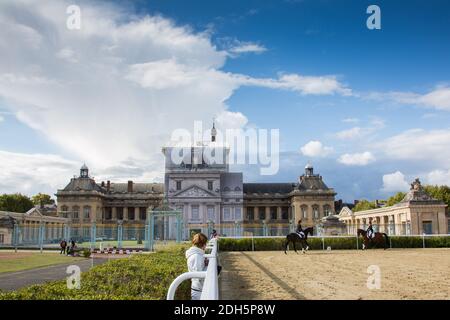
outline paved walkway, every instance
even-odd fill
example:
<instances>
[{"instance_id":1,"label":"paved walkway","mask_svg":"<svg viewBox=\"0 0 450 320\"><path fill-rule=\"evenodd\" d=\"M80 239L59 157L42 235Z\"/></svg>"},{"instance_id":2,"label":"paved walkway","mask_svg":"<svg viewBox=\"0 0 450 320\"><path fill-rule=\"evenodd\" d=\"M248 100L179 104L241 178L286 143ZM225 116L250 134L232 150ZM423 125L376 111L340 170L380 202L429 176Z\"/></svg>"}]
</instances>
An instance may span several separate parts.
<instances>
[{"instance_id":1,"label":"paved walkway","mask_svg":"<svg viewBox=\"0 0 450 320\"><path fill-rule=\"evenodd\" d=\"M35 284L40 284L45 282L65 279L70 275L65 272L69 265L78 265L83 273L88 270L93 266L101 264L108 261L109 259L97 258L95 259L78 260L70 263L61 264L33 269L14 272L0 273L0 289L6 291L12 291Z\"/></svg>"}]
</instances>

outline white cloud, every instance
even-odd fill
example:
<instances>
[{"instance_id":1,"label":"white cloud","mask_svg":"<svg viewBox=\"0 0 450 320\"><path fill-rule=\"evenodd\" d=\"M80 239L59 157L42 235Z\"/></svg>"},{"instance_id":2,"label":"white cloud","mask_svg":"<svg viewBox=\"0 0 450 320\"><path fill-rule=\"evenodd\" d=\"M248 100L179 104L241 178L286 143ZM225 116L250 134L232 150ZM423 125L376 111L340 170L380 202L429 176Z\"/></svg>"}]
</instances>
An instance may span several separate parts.
<instances>
[{"instance_id":1,"label":"white cloud","mask_svg":"<svg viewBox=\"0 0 450 320\"><path fill-rule=\"evenodd\" d=\"M355 153L351 154L347 153L340 156L337 161L345 165L354 166L364 166L375 161L376 160L372 153L367 151L368 152L359 153Z\"/></svg>"},{"instance_id":2,"label":"white cloud","mask_svg":"<svg viewBox=\"0 0 450 320\"><path fill-rule=\"evenodd\" d=\"M261 45L255 43L249 42L239 42L238 44L230 48L231 49L227 50L233 54L252 53L256 53L258 54L267 51L267 50L268 49Z\"/></svg>"},{"instance_id":3,"label":"white cloud","mask_svg":"<svg viewBox=\"0 0 450 320\"><path fill-rule=\"evenodd\" d=\"M448 170L434 170L428 173L425 177L424 181L426 184L437 185L445 185L450 186L450 169Z\"/></svg>"},{"instance_id":4,"label":"white cloud","mask_svg":"<svg viewBox=\"0 0 450 320\"><path fill-rule=\"evenodd\" d=\"M362 131L360 127L355 127L350 129L341 131L336 133L337 138L344 140L357 138L361 136L362 135Z\"/></svg>"},{"instance_id":5,"label":"white cloud","mask_svg":"<svg viewBox=\"0 0 450 320\"><path fill-rule=\"evenodd\" d=\"M230 129L239 129L244 127L248 122L248 121L247 117L240 112L234 112L228 111L226 110L219 114L216 119L218 126L219 127L223 130Z\"/></svg>"},{"instance_id":6,"label":"white cloud","mask_svg":"<svg viewBox=\"0 0 450 320\"><path fill-rule=\"evenodd\" d=\"M347 123L358 123L359 121L359 119L357 118L344 118L342 121L342 122Z\"/></svg>"},{"instance_id":7,"label":"white cloud","mask_svg":"<svg viewBox=\"0 0 450 320\"><path fill-rule=\"evenodd\" d=\"M0 151L0 162L2 165L2 170L0 170L0 193L13 193L18 192L30 195L40 192L45 192L53 196L57 188L62 188L70 181L70 177L78 171L79 167L79 163L62 158L61 156L48 154L26 154Z\"/></svg>"},{"instance_id":8,"label":"white cloud","mask_svg":"<svg viewBox=\"0 0 450 320\"><path fill-rule=\"evenodd\" d=\"M432 165L434 166L447 168L450 161L450 129L436 130L411 129L384 140L374 145L374 147L378 152L383 153L386 158L391 159L414 161L424 161L428 166Z\"/></svg>"},{"instance_id":9,"label":"white cloud","mask_svg":"<svg viewBox=\"0 0 450 320\"><path fill-rule=\"evenodd\" d=\"M320 141L310 141L302 147L301 146L301 151L305 156L312 157L325 157L331 153L333 152L333 148L324 146L323 145Z\"/></svg>"},{"instance_id":10,"label":"white cloud","mask_svg":"<svg viewBox=\"0 0 450 320\"><path fill-rule=\"evenodd\" d=\"M334 135L339 139L344 140L348 140L366 137L367 136L385 127L385 124L383 119L377 118L375 118L371 120L369 125L365 127L359 127L359 126L344 130L338 132Z\"/></svg>"},{"instance_id":11,"label":"white cloud","mask_svg":"<svg viewBox=\"0 0 450 320\"><path fill-rule=\"evenodd\" d=\"M294 91L304 95L329 95L338 94L346 96L352 95L352 91L337 80L336 76L331 75L325 76L306 76L295 74L281 74L278 79L271 79L243 77L239 77L239 82L243 85L249 85Z\"/></svg>"},{"instance_id":12,"label":"white cloud","mask_svg":"<svg viewBox=\"0 0 450 320\"><path fill-rule=\"evenodd\" d=\"M450 87L440 86L427 93L423 94L416 93L412 92L388 92L384 93L378 92L373 92L366 96L370 99L381 100L390 100L402 104L407 104L418 105L435 109L440 110L450 111Z\"/></svg>"},{"instance_id":13,"label":"white cloud","mask_svg":"<svg viewBox=\"0 0 450 320\"><path fill-rule=\"evenodd\" d=\"M400 171L396 171L396 172L389 174L387 174L383 175L383 186L381 190L383 192L400 192L400 191L404 192L409 190L409 184L406 182L405 177Z\"/></svg>"}]
</instances>

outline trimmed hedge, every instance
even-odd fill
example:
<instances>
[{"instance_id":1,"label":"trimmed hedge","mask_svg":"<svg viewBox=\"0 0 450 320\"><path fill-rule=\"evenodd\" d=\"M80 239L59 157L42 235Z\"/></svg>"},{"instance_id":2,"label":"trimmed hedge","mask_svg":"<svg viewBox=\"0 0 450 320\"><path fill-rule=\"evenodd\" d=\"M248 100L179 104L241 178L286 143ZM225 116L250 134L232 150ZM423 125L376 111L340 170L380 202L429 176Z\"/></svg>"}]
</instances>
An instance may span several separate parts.
<instances>
[{"instance_id":1,"label":"trimmed hedge","mask_svg":"<svg viewBox=\"0 0 450 320\"><path fill-rule=\"evenodd\" d=\"M284 250L285 242L286 242L285 238L242 238L238 239L226 238L221 238L219 241L219 251L273 251ZM337 238L324 238L324 245L321 238L309 238L308 243L311 250L321 250L330 246L332 250L341 249L356 249L357 247L356 237L348 238ZM391 236L388 244L388 248L392 243L392 248L423 248L423 242L422 237L418 236L405 237ZM425 237L425 248L437 248L450 247L450 236L446 237L445 236L437 237ZM362 238L358 238L358 245L360 249L362 245ZM296 249L301 251L301 246L299 242ZM292 244L289 245L289 250L293 250Z\"/></svg>"},{"instance_id":2,"label":"trimmed hedge","mask_svg":"<svg viewBox=\"0 0 450 320\"><path fill-rule=\"evenodd\" d=\"M66 280L50 282L45 284L35 285L13 292L0 292L0 300L108 300L131 300L138 299L161 300L166 299L167 291L174 278L187 271L185 255L186 246L179 246L178 248L145 255L136 255L126 259L117 259L94 267L81 275L81 289L67 289ZM185 281L178 287L175 299L190 299L190 281Z\"/></svg>"}]
</instances>

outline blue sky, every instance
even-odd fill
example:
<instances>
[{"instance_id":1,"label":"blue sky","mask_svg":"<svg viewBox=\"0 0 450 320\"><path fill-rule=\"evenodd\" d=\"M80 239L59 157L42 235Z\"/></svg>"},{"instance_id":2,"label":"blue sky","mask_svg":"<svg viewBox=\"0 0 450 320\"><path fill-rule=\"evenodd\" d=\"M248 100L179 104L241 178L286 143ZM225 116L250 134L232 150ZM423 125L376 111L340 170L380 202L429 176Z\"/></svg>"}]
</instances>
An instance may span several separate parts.
<instances>
[{"instance_id":1,"label":"blue sky","mask_svg":"<svg viewBox=\"0 0 450 320\"><path fill-rule=\"evenodd\" d=\"M191 68L190 61L195 61L221 74L242 75L256 79L282 80L283 75L297 75L318 82L320 77L331 77L339 88L322 93L313 93L303 88L278 89L261 84L220 87L216 96L201 101L200 95L193 96L193 100L179 98L182 103L193 103L188 108L195 118L210 119L222 110L243 115L249 125L267 129L280 128L281 168L276 176L261 176L254 166L234 168L243 170L247 181L296 181L307 161L311 161L327 183L338 192L338 197L350 202L357 198L383 198L408 188L408 183L418 176L427 183L450 184L450 153L447 146L450 141L450 3L446 1L312 1L308 0L264 1L162 1L117 1L106 14L119 24L157 16L171 24L168 28L183 27L183 32L201 42L183 51L171 48L146 55L144 45L138 38L127 49L128 39L116 44L124 61L133 60L127 67L153 61L165 61L172 59ZM70 171L83 161L90 163L97 176L125 179L127 170L134 173L137 167L143 167L135 178L157 180L161 178L154 164L162 159L153 148L141 147L147 141L164 135L139 103L141 98L148 100L149 91L132 88L121 96L136 104L125 116L133 114L137 118L124 126L107 125L117 120L96 106L81 107L75 117L67 118L60 112L50 113L40 122L34 108L24 106L32 103L23 97L27 91L10 95L6 83L0 93L0 151L19 154L21 163L26 166L25 154L62 157L63 167ZM11 48L5 48L11 50L0 69L0 75L23 74L59 81L74 80L69 74L64 78L54 70L58 64L33 55L16 57ZM130 142L129 158L114 157L104 150L99 134L90 135L84 130L77 131L76 122L83 118L82 113L90 114L94 107L97 118L91 118L92 132L120 131L120 137L136 134L136 141ZM54 46L55 53L73 63L79 63L98 50L95 43L79 38L71 39L60 30L60 39ZM42 39L51 38L47 32L58 20L40 28L39 23L49 18L43 14L38 19L30 13L19 20L17 13L10 21L36 29ZM36 93L40 110L56 110L67 97L53 89L44 97ZM369 30L366 26L366 7L376 3L381 9L381 30ZM6 169L8 183L0 184L0 192L19 191L23 177L17 178L17 169ZM105 80L98 91L107 95L120 89L119 82L108 87ZM152 104L167 101L165 96L159 96L161 90L150 94ZM139 117L147 119L148 126L141 126L142 134L133 125ZM77 96L95 94L95 81L87 93L80 86ZM61 183L58 179L53 184L37 183L39 187L50 190ZM145 83L140 79L141 87L152 91L157 82ZM232 50L250 44L254 49L237 53ZM106 34L97 35L96 42L111 41ZM320 143L318 149L304 148L311 142ZM82 11L92 4L77 0ZM45 179L43 175L29 177L30 181ZM175 118L179 110L166 107ZM74 146L64 142L61 137L72 139ZM20 63L30 64L30 68L14 67ZM351 90L351 94L343 94L339 87ZM25 192L35 192L37 187L30 186ZM7 11L20 10L6 4ZM52 127L61 120L66 126ZM204 45L198 38L207 39L208 45ZM111 101L111 114L117 115ZM165 104L159 104L157 110L164 110ZM24 38L22 50L29 45ZM30 173L35 162L29 162ZM93 2L101 7L105 2ZM171 95L180 94L178 88ZM98 146L92 143L99 138ZM53 172L50 167L43 172Z\"/></svg>"}]
</instances>

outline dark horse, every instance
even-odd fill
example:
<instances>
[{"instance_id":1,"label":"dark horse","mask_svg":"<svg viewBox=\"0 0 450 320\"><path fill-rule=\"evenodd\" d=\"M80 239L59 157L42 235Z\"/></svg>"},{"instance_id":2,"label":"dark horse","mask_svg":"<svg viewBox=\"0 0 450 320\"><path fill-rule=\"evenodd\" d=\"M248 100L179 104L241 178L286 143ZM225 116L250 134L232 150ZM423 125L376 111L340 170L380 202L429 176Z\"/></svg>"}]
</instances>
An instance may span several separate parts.
<instances>
[{"instance_id":1,"label":"dark horse","mask_svg":"<svg viewBox=\"0 0 450 320\"><path fill-rule=\"evenodd\" d=\"M296 242L300 242L302 247L302 252L305 253L305 248L307 251L309 247L307 242L307 238L308 234L312 235L313 231L313 227L309 227L305 229L304 228L303 232L305 235L304 239L303 237L302 239L298 233L291 233L286 236L285 250L284 250L286 255L287 253L287 249L290 242L292 241L295 252L298 253L296 249Z\"/></svg>"},{"instance_id":2,"label":"dark horse","mask_svg":"<svg viewBox=\"0 0 450 320\"><path fill-rule=\"evenodd\" d=\"M357 232L358 237L361 236L364 238L363 251L365 248L369 248L369 244L378 245L383 245L384 249L387 249L388 245L389 238L387 234L385 233L376 232L374 233L374 237L370 240L367 236L367 231L362 229L358 229Z\"/></svg>"}]
</instances>

